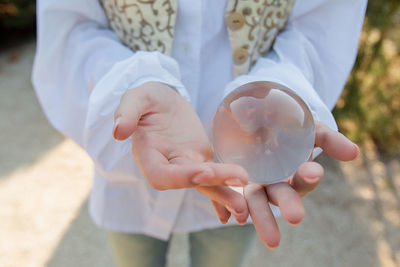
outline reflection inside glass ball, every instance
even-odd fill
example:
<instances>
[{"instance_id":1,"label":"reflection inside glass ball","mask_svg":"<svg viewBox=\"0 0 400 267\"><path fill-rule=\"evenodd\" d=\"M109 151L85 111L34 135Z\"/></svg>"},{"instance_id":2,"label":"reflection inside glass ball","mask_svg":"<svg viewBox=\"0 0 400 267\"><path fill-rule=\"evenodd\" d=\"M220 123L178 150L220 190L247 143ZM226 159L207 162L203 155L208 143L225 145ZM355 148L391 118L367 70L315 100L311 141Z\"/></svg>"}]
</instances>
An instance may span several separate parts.
<instances>
[{"instance_id":1,"label":"reflection inside glass ball","mask_svg":"<svg viewBox=\"0 0 400 267\"><path fill-rule=\"evenodd\" d=\"M220 162L238 164L245 168L249 174L250 181L262 184L271 184L285 180L293 174L301 164L309 159L314 146L314 121L311 113L304 101L286 86L269 82L253 82L241 86L226 97L216 112L213 123L212 138L213 147L217 158Z\"/></svg>"}]
</instances>

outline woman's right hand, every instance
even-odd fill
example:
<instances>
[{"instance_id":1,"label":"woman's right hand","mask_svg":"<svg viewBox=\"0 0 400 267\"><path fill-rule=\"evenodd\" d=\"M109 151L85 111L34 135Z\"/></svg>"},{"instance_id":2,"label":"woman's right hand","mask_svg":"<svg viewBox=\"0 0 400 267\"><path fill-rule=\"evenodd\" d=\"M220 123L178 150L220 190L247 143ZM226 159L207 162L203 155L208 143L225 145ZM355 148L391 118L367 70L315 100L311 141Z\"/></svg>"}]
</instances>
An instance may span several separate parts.
<instances>
[{"instance_id":1,"label":"woman's right hand","mask_svg":"<svg viewBox=\"0 0 400 267\"><path fill-rule=\"evenodd\" d=\"M229 164L214 163L212 150L206 133L196 113L188 102L173 89L167 85L156 82L149 82L128 91L124 94L119 105L114 114L114 124L113 135L115 139L122 140L132 137L132 153L148 183L154 188L158 190L174 189L201 186L213 186L222 185L243 186L247 184L248 180L247 172L240 166Z\"/></svg>"},{"instance_id":2,"label":"woman's right hand","mask_svg":"<svg viewBox=\"0 0 400 267\"><path fill-rule=\"evenodd\" d=\"M156 82L149 82L126 92L123 96L119 105L114 114L114 124L113 135L115 139L122 140L132 137L132 153L148 183L157 190L163 190L193 187L216 203L228 208L236 217L238 223L245 223L249 214L244 196L226 186L245 186L248 182L248 174L243 168L237 165L230 164L214 163L212 150L207 136L199 118L189 103L172 88L167 85Z\"/></svg>"}]
</instances>

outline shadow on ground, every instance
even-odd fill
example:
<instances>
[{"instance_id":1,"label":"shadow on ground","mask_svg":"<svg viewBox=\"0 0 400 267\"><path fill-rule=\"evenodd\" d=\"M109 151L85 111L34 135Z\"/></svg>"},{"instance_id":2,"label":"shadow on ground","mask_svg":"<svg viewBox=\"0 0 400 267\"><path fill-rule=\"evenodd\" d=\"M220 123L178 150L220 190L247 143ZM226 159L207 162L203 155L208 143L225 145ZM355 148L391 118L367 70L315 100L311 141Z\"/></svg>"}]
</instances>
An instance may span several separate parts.
<instances>
[{"instance_id":1,"label":"shadow on ground","mask_svg":"<svg viewBox=\"0 0 400 267\"><path fill-rule=\"evenodd\" d=\"M321 155L317 160L325 167L325 176L318 188L304 199L307 216L298 227L291 227L283 220L278 220L282 235L281 247L274 251L269 251L262 246L261 242L257 241L246 266L305 266L380 266L374 239L369 230L369 222L354 212L363 202L354 195L354 189L346 181L351 178L346 175L337 161L331 159L325 155Z\"/></svg>"},{"instance_id":2,"label":"shadow on ground","mask_svg":"<svg viewBox=\"0 0 400 267\"><path fill-rule=\"evenodd\" d=\"M386 163L381 165L381 174L379 178L375 175L376 167L373 161L369 160L367 156L363 153L362 158L364 170L366 174L365 176L373 192L374 197L371 212L379 225L378 237L385 241L385 245L386 255L396 266L400 266L400 227L399 223L400 211L400 199L398 189L398 184L395 183L400 181L394 178L394 166L399 164L392 164L400 161L399 159L390 159L379 157L376 159Z\"/></svg>"},{"instance_id":3,"label":"shadow on ground","mask_svg":"<svg viewBox=\"0 0 400 267\"><path fill-rule=\"evenodd\" d=\"M33 59L34 42L26 44L1 52L0 57L0 91L2 95L0 99L0 179L5 177L16 169L28 167L50 149L62 141L65 138L59 134L50 126L41 109L32 87L30 80L30 76Z\"/></svg>"},{"instance_id":4,"label":"shadow on ground","mask_svg":"<svg viewBox=\"0 0 400 267\"><path fill-rule=\"evenodd\" d=\"M110 248L107 242L105 232L96 227L93 223L88 213L88 208L87 201L85 201L80 210L77 217L73 221L46 265L50 267L73 266L84 266L109 267L113 266Z\"/></svg>"}]
</instances>

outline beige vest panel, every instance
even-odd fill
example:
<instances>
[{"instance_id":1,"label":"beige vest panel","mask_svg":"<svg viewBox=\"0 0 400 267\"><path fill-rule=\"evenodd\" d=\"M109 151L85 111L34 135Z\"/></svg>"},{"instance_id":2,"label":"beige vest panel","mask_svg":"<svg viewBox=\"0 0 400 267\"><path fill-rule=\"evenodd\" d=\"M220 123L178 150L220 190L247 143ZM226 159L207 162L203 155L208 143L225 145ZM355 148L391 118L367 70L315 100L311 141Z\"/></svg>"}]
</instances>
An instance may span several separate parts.
<instances>
[{"instance_id":1,"label":"beige vest panel","mask_svg":"<svg viewBox=\"0 0 400 267\"><path fill-rule=\"evenodd\" d=\"M134 51L142 50L145 51L159 51L170 56L172 49L172 44L174 33L175 22L176 18L177 4L177 0L100 0L108 19L111 30L112 28L123 43Z\"/></svg>"},{"instance_id":2,"label":"beige vest panel","mask_svg":"<svg viewBox=\"0 0 400 267\"><path fill-rule=\"evenodd\" d=\"M279 31L282 30L289 17L295 0L228 0L225 16L227 28L229 35L234 65L233 70L234 76L247 73L252 65L256 62L258 58L266 54L270 49ZM159 51L164 54L171 55L174 32L177 10L177 0L100 0L109 21L109 25L116 33L122 42L134 51L140 50L149 51Z\"/></svg>"}]
</instances>

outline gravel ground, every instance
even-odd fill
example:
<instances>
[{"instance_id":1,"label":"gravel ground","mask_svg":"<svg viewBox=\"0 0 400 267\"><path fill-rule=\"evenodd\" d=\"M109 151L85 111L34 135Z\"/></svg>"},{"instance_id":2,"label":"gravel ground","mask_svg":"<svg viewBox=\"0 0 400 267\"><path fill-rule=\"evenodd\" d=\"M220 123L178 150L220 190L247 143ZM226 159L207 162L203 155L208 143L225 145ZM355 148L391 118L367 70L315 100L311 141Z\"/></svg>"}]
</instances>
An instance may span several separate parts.
<instances>
[{"instance_id":1,"label":"gravel ground","mask_svg":"<svg viewBox=\"0 0 400 267\"><path fill-rule=\"evenodd\" d=\"M0 181L0 266L113 266L112 256L104 232L94 226L87 213L87 200L91 185L92 163L86 154L76 145L51 128L41 110L30 83L30 73L35 47L35 43L31 42L0 53ZM400 266L400 159L381 160L371 149L365 151L356 162L343 164L322 156L318 159L326 168L326 174L320 187L305 199L307 214L302 224L297 227L288 226L284 221L279 220L283 238L280 247L274 251L267 250L257 239L244 266ZM170 266L188 266L186 235L178 235L173 238L168 259Z\"/></svg>"}]
</instances>

